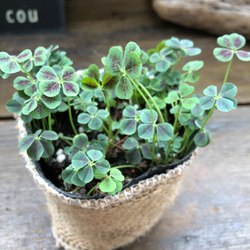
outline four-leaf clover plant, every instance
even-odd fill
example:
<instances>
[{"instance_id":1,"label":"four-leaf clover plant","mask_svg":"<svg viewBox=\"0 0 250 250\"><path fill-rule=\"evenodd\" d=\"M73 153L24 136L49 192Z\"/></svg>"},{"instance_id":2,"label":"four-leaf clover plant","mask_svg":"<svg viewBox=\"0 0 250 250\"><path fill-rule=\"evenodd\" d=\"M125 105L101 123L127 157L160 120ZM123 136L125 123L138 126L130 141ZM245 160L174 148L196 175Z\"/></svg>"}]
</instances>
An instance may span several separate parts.
<instances>
[{"instance_id":1,"label":"four-leaf clover plant","mask_svg":"<svg viewBox=\"0 0 250 250\"><path fill-rule=\"evenodd\" d=\"M94 64L81 71L76 71L72 66L72 61L66 56L66 52L58 50L58 46L39 47L33 52L27 49L17 55L11 55L6 52L0 52L0 75L5 79L13 74L20 73L13 81L13 86L17 91L6 105L7 109L21 118L25 124L28 134L20 140L19 146L21 151L26 151L30 158L43 164L48 164L47 170L57 159L58 151L64 155L58 163L59 180L66 191L73 193L78 192L87 196L91 195L114 194L120 192L125 184L129 183L130 179L160 165L167 165L178 161L189 154L196 147L206 147L212 139L210 131L206 126L215 109L226 113L237 108L237 102L235 98L238 87L228 80L232 62L235 57L243 61L250 61L250 53L242 49L246 42L245 38L237 33L221 36L216 40L219 46L212 51L216 59L228 64L223 80L219 83L214 83L204 89L203 93L195 93L195 86L199 79L199 70L204 66L204 62L199 60L190 60L180 67L179 62L184 58L193 57L201 53L200 49L195 47L192 41L185 39L181 40L175 37L160 42L156 47L145 52L134 42L128 42L124 49L120 46L114 46L109 49L107 56L102 58L103 70Z\"/></svg>"}]
</instances>

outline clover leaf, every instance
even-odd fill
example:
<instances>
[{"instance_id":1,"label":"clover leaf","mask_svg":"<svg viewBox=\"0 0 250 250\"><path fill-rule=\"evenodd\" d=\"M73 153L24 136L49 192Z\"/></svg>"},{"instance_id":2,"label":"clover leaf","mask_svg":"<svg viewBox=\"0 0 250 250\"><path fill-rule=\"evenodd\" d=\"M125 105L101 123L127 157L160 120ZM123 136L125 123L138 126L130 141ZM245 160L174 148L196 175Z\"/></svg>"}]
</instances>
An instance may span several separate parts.
<instances>
[{"instance_id":1,"label":"clover leaf","mask_svg":"<svg viewBox=\"0 0 250 250\"><path fill-rule=\"evenodd\" d=\"M155 122L157 121L158 117L158 115L156 111L154 110L152 110L153 116L153 118L151 112L149 109L144 109L141 114L141 120L143 124L140 124L138 127L138 136L143 139L151 139L153 136L155 132L155 128L156 126Z\"/></svg>"},{"instance_id":2,"label":"clover leaf","mask_svg":"<svg viewBox=\"0 0 250 250\"><path fill-rule=\"evenodd\" d=\"M57 96L60 92L61 88L62 89L65 96L76 96L79 92L79 86L76 82L77 78L75 71L72 67L68 66L64 67L61 74L59 75L58 76L54 69L49 66L45 66L41 68L37 74L37 78L40 82L39 87L40 89L46 96L51 97Z\"/></svg>"},{"instance_id":3,"label":"clover leaf","mask_svg":"<svg viewBox=\"0 0 250 250\"><path fill-rule=\"evenodd\" d=\"M54 147L51 141L59 139L58 138L58 136L56 132L52 131L46 131L38 130L33 134L23 137L19 143L20 152L21 151L27 151L28 156L33 160L37 161L41 158L47 158L53 154L54 152Z\"/></svg>"},{"instance_id":4,"label":"clover leaf","mask_svg":"<svg viewBox=\"0 0 250 250\"><path fill-rule=\"evenodd\" d=\"M115 85L115 92L118 98L123 99L130 99L133 94L133 86L130 79L137 79L141 76L142 72L141 50L137 44L133 42L129 42L125 48L124 55L122 47L118 46L111 47L108 55L106 59L106 68L108 73L113 76L117 77L118 81Z\"/></svg>"},{"instance_id":5,"label":"clover leaf","mask_svg":"<svg viewBox=\"0 0 250 250\"><path fill-rule=\"evenodd\" d=\"M88 124L89 129L94 130L100 129L101 128L103 124L103 120L104 120L109 116L109 112L105 110L102 109L98 110L99 109L95 106L88 106L86 111L88 112L86 113L81 113L79 114L77 119L78 123L83 124Z\"/></svg>"},{"instance_id":6,"label":"clover leaf","mask_svg":"<svg viewBox=\"0 0 250 250\"><path fill-rule=\"evenodd\" d=\"M237 88L234 84L230 83L225 83L222 87L218 95L217 94L217 87L213 85L207 87L203 92L206 96L202 97L200 100L201 109L208 110L210 109L215 105L217 109L223 112L227 112L231 110L236 108L237 102L233 97L235 96L237 92Z\"/></svg>"},{"instance_id":7,"label":"clover leaf","mask_svg":"<svg viewBox=\"0 0 250 250\"><path fill-rule=\"evenodd\" d=\"M99 187L101 191L105 192L110 193L114 191L115 191L116 187L116 182L110 177L105 178L100 184Z\"/></svg>"},{"instance_id":8,"label":"clover leaf","mask_svg":"<svg viewBox=\"0 0 250 250\"><path fill-rule=\"evenodd\" d=\"M137 125L140 120L140 115L137 111L134 106L127 106L123 111L123 115L125 118L126 119L122 120L120 128L121 129L121 133L128 135L131 135L135 133L136 131Z\"/></svg>"},{"instance_id":9,"label":"clover leaf","mask_svg":"<svg viewBox=\"0 0 250 250\"><path fill-rule=\"evenodd\" d=\"M195 135L194 139L194 143L195 141L196 146L200 147L204 147L208 144L211 139L211 135L210 137L209 131L205 130L203 130L199 132Z\"/></svg>"},{"instance_id":10,"label":"clover leaf","mask_svg":"<svg viewBox=\"0 0 250 250\"><path fill-rule=\"evenodd\" d=\"M88 69L84 70L82 74L83 75L83 79L81 81L81 88L86 91L90 91L99 90L104 101L107 102L111 99L111 95L109 90L114 89L119 80L119 77L111 75L110 73L106 72L102 78L102 81L100 85L100 71L97 65L93 64L91 65L90 65Z\"/></svg>"},{"instance_id":11,"label":"clover leaf","mask_svg":"<svg viewBox=\"0 0 250 250\"><path fill-rule=\"evenodd\" d=\"M224 35L220 37L218 37L217 42L222 48L215 48L213 52L213 53L217 60L221 61L222 62L227 62L231 61L235 53L239 60L244 61L250 61L250 52L242 51L244 50L238 50L240 49L245 45L246 41L246 39L242 36L236 33L233 33L229 35Z\"/></svg>"},{"instance_id":12,"label":"clover leaf","mask_svg":"<svg viewBox=\"0 0 250 250\"><path fill-rule=\"evenodd\" d=\"M48 50L43 47L37 47L34 52L34 56L31 56L23 65L24 69L29 72L33 69L34 66L40 66L44 65L47 60L47 56Z\"/></svg>"},{"instance_id":13,"label":"clover leaf","mask_svg":"<svg viewBox=\"0 0 250 250\"><path fill-rule=\"evenodd\" d=\"M136 139L132 137L128 137L124 142L122 146L123 146L123 148L127 150L126 153L126 158L130 163L135 165L139 163L141 160L141 154L139 148L139 144L137 140Z\"/></svg>"},{"instance_id":14,"label":"clover leaf","mask_svg":"<svg viewBox=\"0 0 250 250\"><path fill-rule=\"evenodd\" d=\"M6 109L10 112L12 112L19 116L20 116L22 115L22 111L23 105L25 101L25 99L19 96L18 93L15 93L13 96L13 98L7 102L6 107Z\"/></svg>"},{"instance_id":15,"label":"clover leaf","mask_svg":"<svg viewBox=\"0 0 250 250\"><path fill-rule=\"evenodd\" d=\"M168 70L170 68L171 64L170 60L168 60L167 56L171 54L172 54L173 51L168 49L169 48L163 48L159 53L157 52L153 53L149 58L149 60L151 63L155 63L155 69L159 72L164 72Z\"/></svg>"},{"instance_id":16,"label":"clover leaf","mask_svg":"<svg viewBox=\"0 0 250 250\"><path fill-rule=\"evenodd\" d=\"M199 78L199 74L195 72L202 68L204 64L203 61L195 60L197 61L193 61L189 62L183 66L183 71L188 71L185 73L181 75L183 81L187 81L188 82L193 83L197 82Z\"/></svg>"},{"instance_id":17,"label":"clover leaf","mask_svg":"<svg viewBox=\"0 0 250 250\"><path fill-rule=\"evenodd\" d=\"M189 56L193 56L197 55L201 53L201 49L197 48L193 48L194 43L190 40L185 39L181 40L175 37L172 37L172 38L166 41L165 44L166 44L168 48L179 51L184 54L182 55L184 56L188 55Z\"/></svg>"},{"instance_id":18,"label":"clover leaf","mask_svg":"<svg viewBox=\"0 0 250 250\"><path fill-rule=\"evenodd\" d=\"M122 184L122 180L123 182L125 178L124 177L120 170L116 168L111 168L110 171L109 176L108 176L103 180L101 182L99 186L99 187L102 192L106 192L110 194L114 194L120 192L122 189L123 185Z\"/></svg>"},{"instance_id":19,"label":"clover leaf","mask_svg":"<svg viewBox=\"0 0 250 250\"><path fill-rule=\"evenodd\" d=\"M101 151L97 150L92 150L92 149L86 152L80 151L75 154L72 159L72 165L68 166L62 173L62 178L63 178L65 182L79 186L83 186L88 183L92 181L94 178L94 171L98 170L101 174L105 174L109 171L110 167L110 165L108 161L104 159L103 158L103 154Z\"/></svg>"},{"instance_id":20,"label":"clover leaf","mask_svg":"<svg viewBox=\"0 0 250 250\"><path fill-rule=\"evenodd\" d=\"M33 118L38 119L44 118L47 117L50 111L49 109L54 109L58 107L61 103L61 96L58 94L57 96L51 97L46 96L41 93L41 91L37 90L29 99L25 101L22 108L22 112L24 115L28 115L30 114Z\"/></svg>"},{"instance_id":21,"label":"clover leaf","mask_svg":"<svg viewBox=\"0 0 250 250\"><path fill-rule=\"evenodd\" d=\"M74 136L73 141L73 145L68 148L69 158L72 159L75 154L80 151L83 150L83 151L86 150L88 143L88 138L86 134L85 133L81 133L79 134Z\"/></svg>"},{"instance_id":22,"label":"clover leaf","mask_svg":"<svg viewBox=\"0 0 250 250\"><path fill-rule=\"evenodd\" d=\"M168 93L168 95L164 100L167 104L171 104L177 102L180 98L177 92L178 91L172 91Z\"/></svg>"},{"instance_id":23,"label":"clover leaf","mask_svg":"<svg viewBox=\"0 0 250 250\"><path fill-rule=\"evenodd\" d=\"M174 132L173 126L169 123L160 123L159 125L158 123L156 130L157 136L159 141L168 141L172 139Z\"/></svg>"},{"instance_id":24,"label":"clover leaf","mask_svg":"<svg viewBox=\"0 0 250 250\"><path fill-rule=\"evenodd\" d=\"M21 71L21 63L25 62L27 60L31 57L32 53L30 50L26 49L17 56L12 56L5 52L0 52L0 67L1 71L7 74L12 74Z\"/></svg>"}]
</instances>

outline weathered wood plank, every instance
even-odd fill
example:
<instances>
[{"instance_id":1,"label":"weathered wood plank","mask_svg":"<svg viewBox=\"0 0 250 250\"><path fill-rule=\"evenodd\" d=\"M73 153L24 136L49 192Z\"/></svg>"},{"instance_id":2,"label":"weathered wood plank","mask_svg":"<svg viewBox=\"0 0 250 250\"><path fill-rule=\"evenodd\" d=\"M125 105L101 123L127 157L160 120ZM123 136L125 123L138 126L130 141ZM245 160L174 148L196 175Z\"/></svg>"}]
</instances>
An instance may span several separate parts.
<instances>
[{"instance_id":1,"label":"weathered wood plank","mask_svg":"<svg viewBox=\"0 0 250 250\"><path fill-rule=\"evenodd\" d=\"M39 46L43 46L47 47L52 44L58 44L62 50L67 51L68 55L74 62L74 67L78 69L87 67L90 63L95 63L101 66L101 57L107 55L109 47L113 45L124 45L131 40L135 41L140 45L142 49L146 50L154 46L162 40L173 36L190 39L194 41L196 47L200 47L203 51L202 55L195 57L195 59L205 60L206 68L201 70L202 76L197 86L199 93L210 84L219 85L222 81L226 66L226 64L220 64L213 58L212 51L216 44L216 37L199 31L184 28L161 20L156 16L146 0L134 1L131 7L126 1L122 1L119 5L105 0L105 4L112 7L108 8L108 15L103 10L99 1L85 1L75 0L66 2L68 12L75 14L76 18L67 23L67 33L20 35L2 36L0 43L0 51L6 51L12 54L17 54L25 48L29 48L33 50ZM238 84L239 88L238 99L240 103L250 103L250 86L249 63L242 63L235 59L233 64L233 68L230 75L230 81ZM11 115L5 108L5 104L11 97L14 91L12 84L12 79L6 81L0 78L0 117L10 117ZM87 5L91 10L89 16L82 20L86 15ZM114 9L117 15L108 18ZM250 46L248 43L247 47L249 51Z\"/></svg>"},{"instance_id":2,"label":"weathered wood plank","mask_svg":"<svg viewBox=\"0 0 250 250\"><path fill-rule=\"evenodd\" d=\"M119 0L119 2L115 0L101 0L103 1L87 0L84 1L80 0L66 0L65 3L65 13L67 22L71 23L72 22L80 22L94 20L92 21L100 20L120 18L121 19L149 15L153 13L151 5L151 0L139 0L135 1L131 0Z\"/></svg>"},{"instance_id":3,"label":"weathered wood plank","mask_svg":"<svg viewBox=\"0 0 250 250\"><path fill-rule=\"evenodd\" d=\"M172 249L176 250L211 249L250 249L250 174L248 169L250 158L250 135L249 131L250 117L250 106L239 107L237 111L221 114L216 111L209 124L214 142L205 149L201 149L191 168L188 172L182 186L182 191L171 208L167 209L162 219L148 234L132 244L121 249L138 250L144 249L151 250L159 250ZM0 200L0 225L0 248L9 250L16 249L22 250L33 249L56 249L54 240L52 236L50 220L42 191L38 189L24 165L24 160L18 155L17 140L17 132L15 128L15 121L0 121Z\"/></svg>"}]
</instances>

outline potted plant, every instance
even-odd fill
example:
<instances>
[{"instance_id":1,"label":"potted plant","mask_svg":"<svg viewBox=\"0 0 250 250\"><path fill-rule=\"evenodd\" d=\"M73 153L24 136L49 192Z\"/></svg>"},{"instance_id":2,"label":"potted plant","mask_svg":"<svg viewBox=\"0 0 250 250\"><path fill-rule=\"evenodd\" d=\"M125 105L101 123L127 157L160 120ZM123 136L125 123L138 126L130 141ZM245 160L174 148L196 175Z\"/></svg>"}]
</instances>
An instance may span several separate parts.
<instances>
[{"instance_id":1,"label":"potted plant","mask_svg":"<svg viewBox=\"0 0 250 250\"><path fill-rule=\"evenodd\" d=\"M220 37L216 40L221 47L214 49L214 55L220 62L229 62L220 90L214 84L204 89L203 93L196 93L194 85L200 77L197 71L203 67L203 61L195 60L186 63L181 70L177 70L179 61L185 57L198 55L202 50L193 47L193 42L189 40L180 40L174 37L163 41L154 48L145 53L135 42L129 42L124 49L120 46L111 47L107 56L102 59L103 69L93 64L81 71L75 71L66 53L53 46L48 48L38 47L33 53L27 49L16 56L0 51L0 72L3 79L13 74L21 72L14 80L14 86L17 91L7 105L7 109L18 117L18 127L21 135L19 146L34 177L46 191L49 209L52 217L53 231L58 243L66 248L79 249L112 249L128 243L146 232L158 221L164 210L174 199L177 193L183 174L189 165L197 147L206 147L212 139L206 124L215 109L225 112L236 109L237 103L235 97L238 88L227 80L232 61L235 56L244 61L250 61L250 53L240 49L245 45L245 37L234 33Z\"/></svg>"}]
</instances>

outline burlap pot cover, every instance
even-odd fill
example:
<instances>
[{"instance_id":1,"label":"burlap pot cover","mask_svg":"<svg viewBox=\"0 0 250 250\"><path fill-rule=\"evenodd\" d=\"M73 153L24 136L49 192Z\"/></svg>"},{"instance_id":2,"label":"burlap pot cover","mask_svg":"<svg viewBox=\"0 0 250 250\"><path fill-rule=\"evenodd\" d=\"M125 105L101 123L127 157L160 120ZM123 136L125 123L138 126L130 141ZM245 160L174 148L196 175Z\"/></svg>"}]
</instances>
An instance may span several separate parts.
<instances>
[{"instance_id":1,"label":"burlap pot cover","mask_svg":"<svg viewBox=\"0 0 250 250\"><path fill-rule=\"evenodd\" d=\"M52 222L52 230L57 242L58 246L62 246L66 249L103 250L114 249L132 242L138 237L145 234L158 222L164 211L174 200L178 192L185 172L190 165L193 158L196 154L196 150L188 160L174 169L167 172L142 181L124 190L117 194L98 199L77 199L69 197L59 192L37 172L36 168L25 152L23 155L26 161L26 166L32 173L35 180L45 191ZM18 127L20 134L20 139L27 133L20 118L18 121Z\"/></svg>"}]
</instances>

